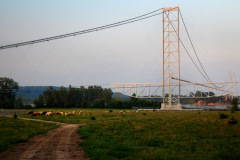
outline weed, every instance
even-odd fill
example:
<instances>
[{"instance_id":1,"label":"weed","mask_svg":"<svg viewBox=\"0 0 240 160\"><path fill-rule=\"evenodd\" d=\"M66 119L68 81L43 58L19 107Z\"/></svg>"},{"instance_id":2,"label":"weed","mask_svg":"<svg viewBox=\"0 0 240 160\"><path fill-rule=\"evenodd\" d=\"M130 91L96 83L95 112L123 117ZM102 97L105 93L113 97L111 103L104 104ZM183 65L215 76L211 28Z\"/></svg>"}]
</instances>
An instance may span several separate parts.
<instances>
[{"instance_id":1,"label":"weed","mask_svg":"<svg viewBox=\"0 0 240 160\"><path fill-rule=\"evenodd\" d=\"M236 118L232 116L230 120L229 119L228 124L233 125L231 124L236 124L238 122Z\"/></svg>"},{"instance_id":2,"label":"weed","mask_svg":"<svg viewBox=\"0 0 240 160\"><path fill-rule=\"evenodd\" d=\"M17 115L15 111L14 118L15 120L17 117Z\"/></svg>"},{"instance_id":3,"label":"weed","mask_svg":"<svg viewBox=\"0 0 240 160\"><path fill-rule=\"evenodd\" d=\"M226 119L230 116L224 113L219 113L219 118L222 119Z\"/></svg>"},{"instance_id":4,"label":"weed","mask_svg":"<svg viewBox=\"0 0 240 160\"><path fill-rule=\"evenodd\" d=\"M91 119L92 120L96 120L96 118L92 116Z\"/></svg>"},{"instance_id":5,"label":"weed","mask_svg":"<svg viewBox=\"0 0 240 160\"><path fill-rule=\"evenodd\" d=\"M233 109L231 109L231 113L235 113L235 110Z\"/></svg>"}]
</instances>

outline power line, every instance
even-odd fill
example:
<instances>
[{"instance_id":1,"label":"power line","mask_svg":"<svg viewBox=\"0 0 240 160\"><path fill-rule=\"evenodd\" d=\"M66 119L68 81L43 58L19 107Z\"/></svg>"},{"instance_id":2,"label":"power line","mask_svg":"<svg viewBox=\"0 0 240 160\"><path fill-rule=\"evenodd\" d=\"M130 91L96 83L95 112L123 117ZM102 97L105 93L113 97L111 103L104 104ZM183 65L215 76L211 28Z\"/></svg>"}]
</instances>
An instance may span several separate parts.
<instances>
[{"instance_id":1,"label":"power line","mask_svg":"<svg viewBox=\"0 0 240 160\"><path fill-rule=\"evenodd\" d=\"M45 38L29 41L13 44L2 46L0 46L0 50L16 47L27 45L44 42L53 40L65 38L82 34L90 33L93 32L106 29L115 27L131 23L146 19L162 14L162 12L158 13L155 13L162 10L162 8L139 16L129 19L114 23L102 26L89 29L81 31L65 34L51 37ZM153 14L154 13L156 14Z\"/></svg>"},{"instance_id":2,"label":"power line","mask_svg":"<svg viewBox=\"0 0 240 160\"><path fill-rule=\"evenodd\" d=\"M183 43L178 34L176 31L176 30L172 23L170 23L175 33L179 38L179 40L184 48L184 49L190 58L193 63L200 73L204 78L206 80L209 82L209 81L201 71L191 56ZM165 13L168 19L170 20L168 15Z\"/></svg>"},{"instance_id":3,"label":"power line","mask_svg":"<svg viewBox=\"0 0 240 160\"><path fill-rule=\"evenodd\" d=\"M180 10L178 11L180 11L180 15L183 23L184 25L184 27L188 36L189 39L192 47L196 56L199 63L202 69L209 81L208 82L210 81L211 82L213 81L211 80L203 67L203 66L198 56L195 48L190 37L190 35L188 31L184 20ZM219 88L221 87L219 87L214 84L210 83L212 85L215 87Z\"/></svg>"},{"instance_id":4,"label":"power line","mask_svg":"<svg viewBox=\"0 0 240 160\"><path fill-rule=\"evenodd\" d=\"M180 10L178 11L180 11L180 15L183 23L184 25L184 27L187 33L189 39L192 47L196 56L199 63L203 71L211 83L213 81L211 80L203 67L203 66L198 56L195 48L190 37L189 33L184 20Z\"/></svg>"}]
</instances>

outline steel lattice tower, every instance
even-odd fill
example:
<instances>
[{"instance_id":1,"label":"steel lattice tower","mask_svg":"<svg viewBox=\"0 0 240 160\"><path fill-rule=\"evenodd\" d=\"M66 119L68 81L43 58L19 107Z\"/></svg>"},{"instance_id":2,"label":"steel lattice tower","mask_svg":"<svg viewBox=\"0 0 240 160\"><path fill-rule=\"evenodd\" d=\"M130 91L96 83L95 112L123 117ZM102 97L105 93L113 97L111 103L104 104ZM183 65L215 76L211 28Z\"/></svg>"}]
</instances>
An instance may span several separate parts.
<instances>
[{"instance_id":1,"label":"steel lattice tower","mask_svg":"<svg viewBox=\"0 0 240 160\"><path fill-rule=\"evenodd\" d=\"M162 109L181 109L180 100L180 67L179 46L179 8L177 7L175 8L165 8L164 7L162 16L163 38L163 85L162 92L163 100ZM177 79L179 80L172 80L172 78Z\"/></svg>"}]
</instances>

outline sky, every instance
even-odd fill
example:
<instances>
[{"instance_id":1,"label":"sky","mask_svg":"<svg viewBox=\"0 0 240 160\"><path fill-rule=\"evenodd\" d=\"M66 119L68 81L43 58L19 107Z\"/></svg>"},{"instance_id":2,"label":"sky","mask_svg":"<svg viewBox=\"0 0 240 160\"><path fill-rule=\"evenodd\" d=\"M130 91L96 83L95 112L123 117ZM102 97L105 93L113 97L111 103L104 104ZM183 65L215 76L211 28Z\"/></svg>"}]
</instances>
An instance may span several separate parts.
<instances>
[{"instance_id":1,"label":"sky","mask_svg":"<svg viewBox=\"0 0 240 160\"><path fill-rule=\"evenodd\" d=\"M229 70L235 70L236 80L240 80L240 29L240 15L237 11L240 6L240 1L232 0L199 0L195 1L187 0L114 0L103 0L99 1L95 0L43 0L39 1L25 0L0 0L0 46L42 38L73 32L100 26L124 20L144 14L160 8L169 7L179 7L198 55L205 69L212 81L226 81ZM8 77L12 78L22 86L45 85L63 86L100 85L106 85L112 83L128 83L132 82L137 83L162 83L162 16L160 15L155 17L134 23L101 31L48 42L4 50L0 50L0 77ZM198 82L206 81L195 67L181 46L180 47L180 54L181 78L191 81ZM183 26L182 22L180 22L180 37L194 59L197 62Z\"/></svg>"}]
</instances>

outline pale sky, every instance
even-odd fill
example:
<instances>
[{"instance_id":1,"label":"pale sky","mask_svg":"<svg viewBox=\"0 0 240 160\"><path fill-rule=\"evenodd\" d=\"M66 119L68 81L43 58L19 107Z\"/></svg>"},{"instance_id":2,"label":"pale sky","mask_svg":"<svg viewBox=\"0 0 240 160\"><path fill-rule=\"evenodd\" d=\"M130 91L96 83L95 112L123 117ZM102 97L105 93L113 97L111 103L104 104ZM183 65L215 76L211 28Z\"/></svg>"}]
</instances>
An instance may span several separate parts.
<instances>
[{"instance_id":1,"label":"pale sky","mask_svg":"<svg viewBox=\"0 0 240 160\"><path fill-rule=\"evenodd\" d=\"M195 1L189 0L111 0L43 0L39 1L25 0L0 0L0 46L63 34L82 30L100 26L120 21L141 15L163 7L174 7L179 6L191 37L199 57L204 67L212 81L225 81L230 70L235 70L237 80L240 80L240 15L238 12L240 5L240 1L234 0L199 0ZM162 83L162 16L160 15L155 17L135 23L100 31L59 40L4 50L0 50L0 77L11 77L22 86L39 85L69 86L92 85L131 82L143 82ZM181 51L180 55L181 61L181 78L186 80L200 82L205 81L201 74L196 69L181 46ZM196 61L195 57L183 27L184 27L180 21L180 37Z\"/></svg>"}]
</instances>

